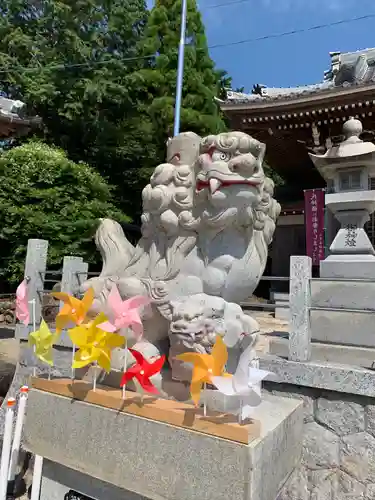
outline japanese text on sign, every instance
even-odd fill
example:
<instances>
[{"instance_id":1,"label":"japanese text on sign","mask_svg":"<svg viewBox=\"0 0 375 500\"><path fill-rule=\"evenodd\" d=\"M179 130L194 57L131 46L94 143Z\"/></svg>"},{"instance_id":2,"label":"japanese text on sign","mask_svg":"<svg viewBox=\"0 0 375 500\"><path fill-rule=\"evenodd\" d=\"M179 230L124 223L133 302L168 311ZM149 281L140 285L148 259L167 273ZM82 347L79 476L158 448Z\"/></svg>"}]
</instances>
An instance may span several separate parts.
<instances>
[{"instance_id":1,"label":"japanese text on sign","mask_svg":"<svg viewBox=\"0 0 375 500\"><path fill-rule=\"evenodd\" d=\"M349 224L345 226L346 233L345 236L345 246L350 247L356 247L357 231L357 226L353 224Z\"/></svg>"},{"instance_id":2,"label":"japanese text on sign","mask_svg":"<svg viewBox=\"0 0 375 500\"><path fill-rule=\"evenodd\" d=\"M311 257L313 265L319 265L319 262L325 258L324 239L324 189L318 189L314 190L305 190L305 220L306 242L306 254Z\"/></svg>"}]
</instances>

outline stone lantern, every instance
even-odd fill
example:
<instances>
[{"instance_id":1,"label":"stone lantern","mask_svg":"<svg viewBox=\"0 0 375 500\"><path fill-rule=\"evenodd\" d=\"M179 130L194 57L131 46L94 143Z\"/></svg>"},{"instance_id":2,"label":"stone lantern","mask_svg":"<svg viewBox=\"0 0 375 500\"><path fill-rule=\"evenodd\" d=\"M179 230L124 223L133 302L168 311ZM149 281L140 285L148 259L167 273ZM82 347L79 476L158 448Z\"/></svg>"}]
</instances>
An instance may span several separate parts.
<instances>
[{"instance_id":1,"label":"stone lantern","mask_svg":"<svg viewBox=\"0 0 375 500\"><path fill-rule=\"evenodd\" d=\"M18 100L9 99L0 95L0 140L7 140L26 134L34 128L41 125L41 118L37 116L28 116L26 112L26 104Z\"/></svg>"},{"instance_id":2,"label":"stone lantern","mask_svg":"<svg viewBox=\"0 0 375 500\"><path fill-rule=\"evenodd\" d=\"M375 251L363 227L375 210L375 190L369 190L370 178L375 176L375 145L371 142L364 142L359 137L362 132L362 125L359 120L352 118L343 125L344 141L338 145L332 147L323 155L310 154L311 159L319 172L327 183L328 193L325 197L325 205L342 225L330 247L330 254L320 265L320 277L361 278L375 278Z\"/></svg>"}]
</instances>

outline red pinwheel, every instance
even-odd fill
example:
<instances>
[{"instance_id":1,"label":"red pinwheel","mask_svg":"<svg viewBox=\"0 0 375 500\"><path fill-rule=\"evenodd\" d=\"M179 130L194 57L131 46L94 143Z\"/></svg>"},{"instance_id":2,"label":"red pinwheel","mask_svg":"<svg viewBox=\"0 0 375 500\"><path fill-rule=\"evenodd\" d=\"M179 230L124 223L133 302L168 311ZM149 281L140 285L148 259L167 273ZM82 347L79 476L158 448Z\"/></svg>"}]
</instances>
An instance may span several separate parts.
<instances>
[{"instance_id":1,"label":"red pinwheel","mask_svg":"<svg viewBox=\"0 0 375 500\"><path fill-rule=\"evenodd\" d=\"M164 355L156 359L153 363L149 363L143 356L141 353L133 349L129 349L129 350L137 362L125 372L121 380L120 386L122 387L126 385L131 379L136 378L139 383L144 390L150 393L159 394L156 388L150 380L150 377L160 372L160 371L163 366L165 361L165 357Z\"/></svg>"}]
</instances>

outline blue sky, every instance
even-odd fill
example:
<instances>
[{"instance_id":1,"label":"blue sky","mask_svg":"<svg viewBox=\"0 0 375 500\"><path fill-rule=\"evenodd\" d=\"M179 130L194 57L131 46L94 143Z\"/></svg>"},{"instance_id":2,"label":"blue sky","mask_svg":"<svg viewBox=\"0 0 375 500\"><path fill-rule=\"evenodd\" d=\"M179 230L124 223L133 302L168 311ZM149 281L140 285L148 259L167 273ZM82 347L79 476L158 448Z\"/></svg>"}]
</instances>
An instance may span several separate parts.
<instances>
[{"instance_id":1,"label":"blue sky","mask_svg":"<svg viewBox=\"0 0 375 500\"><path fill-rule=\"evenodd\" d=\"M233 78L233 87L245 87L245 91L249 91L253 84L260 83L269 86L291 86L315 83L322 80L324 70L329 69L330 62L329 51L353 51L375 46L375 18L350 23L286 37L211 49L211 56L219 68L227 70ZM210 6L236 1L234 0L199 0L199 6L203 16L209 45L223 44L312 26L375 13L375 0L251 0L215 8Z\"/></svg>"}]
</instances>

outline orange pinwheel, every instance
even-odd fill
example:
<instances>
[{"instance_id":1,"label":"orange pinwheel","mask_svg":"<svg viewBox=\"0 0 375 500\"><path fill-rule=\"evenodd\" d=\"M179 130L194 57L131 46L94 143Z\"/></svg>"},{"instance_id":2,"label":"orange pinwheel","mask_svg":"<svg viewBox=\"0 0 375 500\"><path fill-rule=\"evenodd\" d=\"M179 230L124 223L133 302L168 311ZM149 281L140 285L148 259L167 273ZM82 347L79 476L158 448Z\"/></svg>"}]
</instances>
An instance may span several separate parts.
<instances>
[{"instance_id":1,"label":"orange pinwheel","mask_svg":"<svg viewBox=\"0 0 375 500\"><path fill-rule=\"evenodd\" d=\"M190 390L192 399L196 405L198 405L203 384L208 383L212 383L212 376L231 376L231 375L224 373L228 355L227 348L221 336L217 335L215 343L211 354L189 353L180 354L175 358L184 362L193 364L193 369Z\"/></svg>"},{"instance_id":2,"label":"orange pinwheel","mask_svg":"<svg viewBox=\"0 0 375 500\"><path fill-rule=\"evenodd\" d=\"M63 301L64 305L56 317L56 333L60 333L68 324L72 322L76 325L81 325L84 321L88 312L92 305L94 298L94 289L89 288L82 299L82 301L64 292L54 292L52 295L59 300Z\"/></svg>"}]
</instances>

